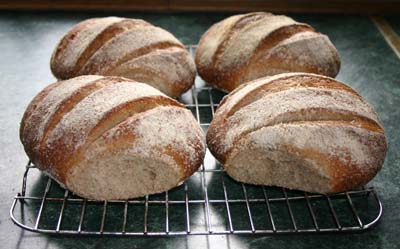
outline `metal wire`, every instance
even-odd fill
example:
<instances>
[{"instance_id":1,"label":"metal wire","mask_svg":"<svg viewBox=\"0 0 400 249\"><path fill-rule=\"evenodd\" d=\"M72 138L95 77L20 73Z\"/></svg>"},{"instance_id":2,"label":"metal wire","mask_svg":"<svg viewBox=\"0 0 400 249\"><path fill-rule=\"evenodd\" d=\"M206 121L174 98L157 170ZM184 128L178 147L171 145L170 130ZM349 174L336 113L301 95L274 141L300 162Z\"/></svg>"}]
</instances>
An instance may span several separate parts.
<instances>
[{"instance_id":1,"label":"metal wire","mask_svg":"<svg viewBox=\"0 0 400 249\"><path fill-rule=\"evenodd\" d=\"M219 165L215 167L203 164L195 174L174 191L182 191L182 199L173 198L172 191L167 191L163 197L154 199L148 196L139 199L99 201L81 198L70 194L68 190L61 191L63 194L50 194L53 186L59 188L59 184L48 178L42 194L30 194L33 190L28 188L29 171L36 170L34 166L29 161L22 180L22 190L14 198L10 211L10 215L14 223L24 229L34 232L53 234L86 235L147 236L199 235L216 234L284 234L361 231L369 228L376 224L382 215L382 205L376 192L372 187L335 194L329 196L309 193L302 193L278 188L240 184L242 198L231 198L233 194L240 194L231 184L236 184L228 177ZM195 87L190 91L192 102L184 104L189 108L194 109L195 116L202 127L209 125L210 120L204 121L200 108L208 108L213 117L217 105L213 94L223 95L210 87ZM109 229L107 225L113 214L110 205L119 206L123 211L120 229ZM98 209L100 224L98 229L89 229L93 220L88 217L92 214L87 209L88 204L93 204ZM156 207L161 210L166 208L158 218L157 229L153 228L154 224L151 223L153 212L149 212L149 207ZM64 221L72 215L77 215L78 221L74 229L64 227ZM222 196L209 195L209 191L214 191L216 185L221 186ZM81 205L80 211L73 213L65 211L72 205ZM216 213L213 205L219 205L224 208L226 216ZM298 220L307 216L306 212L310 215L309 223L313 226L306 226ZM143 217L143 224L130 220L131 215ZM196 182L200 181L200 190L189 186L190 181ZM324 216L319 215L317 210L322 206L314 206L324 203ZM214 224L222 221L226 225L225 229L218 229ZM30 224L27 220L20 218L33 215L34 224ZM57 217L55 223L51 225L47 224L48 217ZM34 203L40 204L37 211L27 207ZM249 190L258 191L259 195L256 199L250 194ZM180 208L184 211L177 217L172 213ZM138 214L134 208L142 207L145 213ZM323 226L324 221L334 221L330 227ZM351 213L346 216L341 210L350 208ZM232 205L241 207L242 213L237 212ZM354 220L357 225L345 225L350 220ZM237 229L246 223L250 225L245 229ZM256 210L255 205L264 207L262 211ZM204 214L199 216L199 212L195 213L200 209L204 209ZM305 206L300 214L297 210L300 206ZM367 217L363 214L367 211L373 214ZM190 45L189 50L193 53L195 47ZM361 208L356 204L360 202L364 203ZM179 230L176 224L184 224ZM208 96L199 100L199 95ZM265 225L260 225L258 221L264 221ZM288 213L290 218L284 218ZM285 220L286 225L281 221Z\"/></svg>"}]
</instances>

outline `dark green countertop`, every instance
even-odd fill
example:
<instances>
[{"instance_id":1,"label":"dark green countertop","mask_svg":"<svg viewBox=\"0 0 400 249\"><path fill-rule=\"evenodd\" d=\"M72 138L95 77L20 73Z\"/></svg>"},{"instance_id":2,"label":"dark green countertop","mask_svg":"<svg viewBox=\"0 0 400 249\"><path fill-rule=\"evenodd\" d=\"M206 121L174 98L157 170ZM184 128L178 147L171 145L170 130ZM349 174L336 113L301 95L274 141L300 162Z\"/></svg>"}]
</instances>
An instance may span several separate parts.
<instances>
[{"instance_id":1,"label":"dark green countertop","mask_svg":"<svg viewBox=\"0 0 400 249\"><path fill-rule=\"evenodd\" d=\"M0 77L1 88L0 95L0 167L2 174L0 189L0 248L8 248L152 248L156 247L169 248L313 248L400 248L400 216L399 212L400 206L400 138L400 60L390 48L371 20L366 16L332 15L292 15L296 20L306 22L312 25L319 31L328 35L340 52L342 61L341 71L337 78L353 87L375 107L384 124L389 143L389 149L384 168L372 182L382 200L384 211L382 219L376 227L360 233L334 234L265 236L259 235L224 235L139 238L135 237L86 237L50 236L24 231L12 223L9 217L9 211L14 195L20 191L22 177L27 159L18 137L19 122L25 109L31 98L47 85L55 80L49 69L49 59L55 45L63 34L74 24L86 18L97 16L117 15L144 19L168 30L174 34L185 44L195 44L201 35L209 26L228 15L224 14L148 14L126 13L63 13L1 12L0 17ZM391 15L387 19L399 33L400 19Z\"/></svg>"}]
</instances>

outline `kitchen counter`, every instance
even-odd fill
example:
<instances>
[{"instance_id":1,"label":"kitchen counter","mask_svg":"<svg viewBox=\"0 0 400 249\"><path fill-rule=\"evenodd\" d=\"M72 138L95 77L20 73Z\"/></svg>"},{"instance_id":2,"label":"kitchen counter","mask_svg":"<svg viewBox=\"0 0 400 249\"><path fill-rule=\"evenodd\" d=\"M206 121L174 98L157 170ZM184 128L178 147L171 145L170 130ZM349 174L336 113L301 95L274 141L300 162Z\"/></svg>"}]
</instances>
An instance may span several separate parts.
<instances>
[{"instance_id":1,"label":"kitchen counter","mask_svg":"<svg viewBox=\"0 0 400 249\"><path fill-rule=\"evenodd\" d=\"M215 14L209 15L196 13L180 14L152 14L93 12L85 13L50 12L0 12L0 49L1 53L0 68L0 166L2 178L0 186L0 247L9 249L20 248L151 248L159 247L166 248L292 248L400 248L400 242L400 184L400 60L387 43L382 35L368 16L338 15L290 15L297 20L311 24L319 31L328 35L340 52L342 63L341 71L337 78L353 87L374 106L384 125L389 144L389 150L383 169L372 182L382 201L384 209L383 216L377 226L360 233L267 236L263 235L225 235L161 237L142 238L138 237L91 237L51 236L25 231L14 225L9 217L9 211L14 195L20 191L22 177L27 160L18 135L19 123L23 113L30 100L44 87L55 80L49 69L49 61L53 48L65 32L78 22L89 17L115 15L144 19L170 31L185 44L195 44L206 29L215 22L229 15ZM400 17L391 16L386 18L396 31L400 33Z\"/></svg>"}]
</instances>

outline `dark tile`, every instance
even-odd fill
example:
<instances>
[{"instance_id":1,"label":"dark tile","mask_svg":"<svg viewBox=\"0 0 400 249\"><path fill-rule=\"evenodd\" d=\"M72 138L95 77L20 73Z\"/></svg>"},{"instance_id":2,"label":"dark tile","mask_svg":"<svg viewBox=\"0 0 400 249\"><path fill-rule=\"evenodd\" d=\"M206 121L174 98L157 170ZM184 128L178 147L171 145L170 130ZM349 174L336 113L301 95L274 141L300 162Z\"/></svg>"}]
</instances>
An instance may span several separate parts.
<instances>
[{"instance_id":1,"label":"dark tile","mask_svg":"<svg viewBox=\"0 0 400 249\"><path fill-rule=\"evenodd\" d=\"M388 22L397 34L400 36L400 16L395 14L391 15L387 15L383 17L388 21Z\"/></svg>"}]
</instances>

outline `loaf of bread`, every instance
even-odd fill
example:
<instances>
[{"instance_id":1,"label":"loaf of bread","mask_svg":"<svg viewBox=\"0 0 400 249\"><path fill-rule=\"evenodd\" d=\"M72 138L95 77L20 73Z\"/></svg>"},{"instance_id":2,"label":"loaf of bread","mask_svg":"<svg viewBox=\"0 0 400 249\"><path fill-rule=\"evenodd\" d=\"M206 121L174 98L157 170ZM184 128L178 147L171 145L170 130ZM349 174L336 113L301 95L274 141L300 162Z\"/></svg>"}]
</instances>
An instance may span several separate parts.
<instances>
[{"instance_id":1,"label":"loaf of bread","mask_svg":"<svg viewBox=\"0 0 400 249\"><path fill-rule=\"evenodd\" d=\"M67 79L81 75L91 75L120 76L146 83L158 89L171 97L176 97L189 89L194 83L196 72L194 61L189 53L182 44L170 33L143 20L114 17L88 19L79 23L70 30L61 40L54 51L51 60L51 70L57 79Z\"/></svg>"},{"instance_id":2,"label":"loaf of bread","mask_svg":"<svg viewBox=\"0 0 400 249\"><path fill-rule=\"evenodd\" d=\"M201 165L205 152L205 141L204 134L190 111L177 101L170 98L151 86L121 77L93 76L81 76L49 85L32 100L23 117L20 129L20 138L29 157L36 166L71 191L83 197L100 200L115 199L126 199L165 191L177 185L194 172Z\"/></svg>"},{"instance_id":3,"label":"loaf of bread","mask_svg":"<svg viewBox=\"0 0 400 249\"><path fill-rule=\"evenodd\" d=\"M340 66L340 59L337 51L327 36L317 32L309 25L297 22L286 16L260 12L232 16L213 25L202 37L197 48L195 60L198 72L203 79L222 91L230 92L242 83L266 76L291 72L303 72L314 73L334 77L338 74Z\"/></svg>"},{"instance_id":4,"label":"loaf of bread","mask_svg":"<svg viewBox=\"0 0 400 249\"><path fill-rule=\"evenodd\" d=\"M288 73L263 78L244 84L232 92L223 99L207 132L207 144L212 153L221 163L228 174L238 181L254 184L279 186L288 188L321 193L331 193L344 191L362 186L372 179L382 167L387 149L387 145L383 127L372 107L354 90L348 86L331 78L315 74L301 73Z\"/></svg>"}]
</instances>

